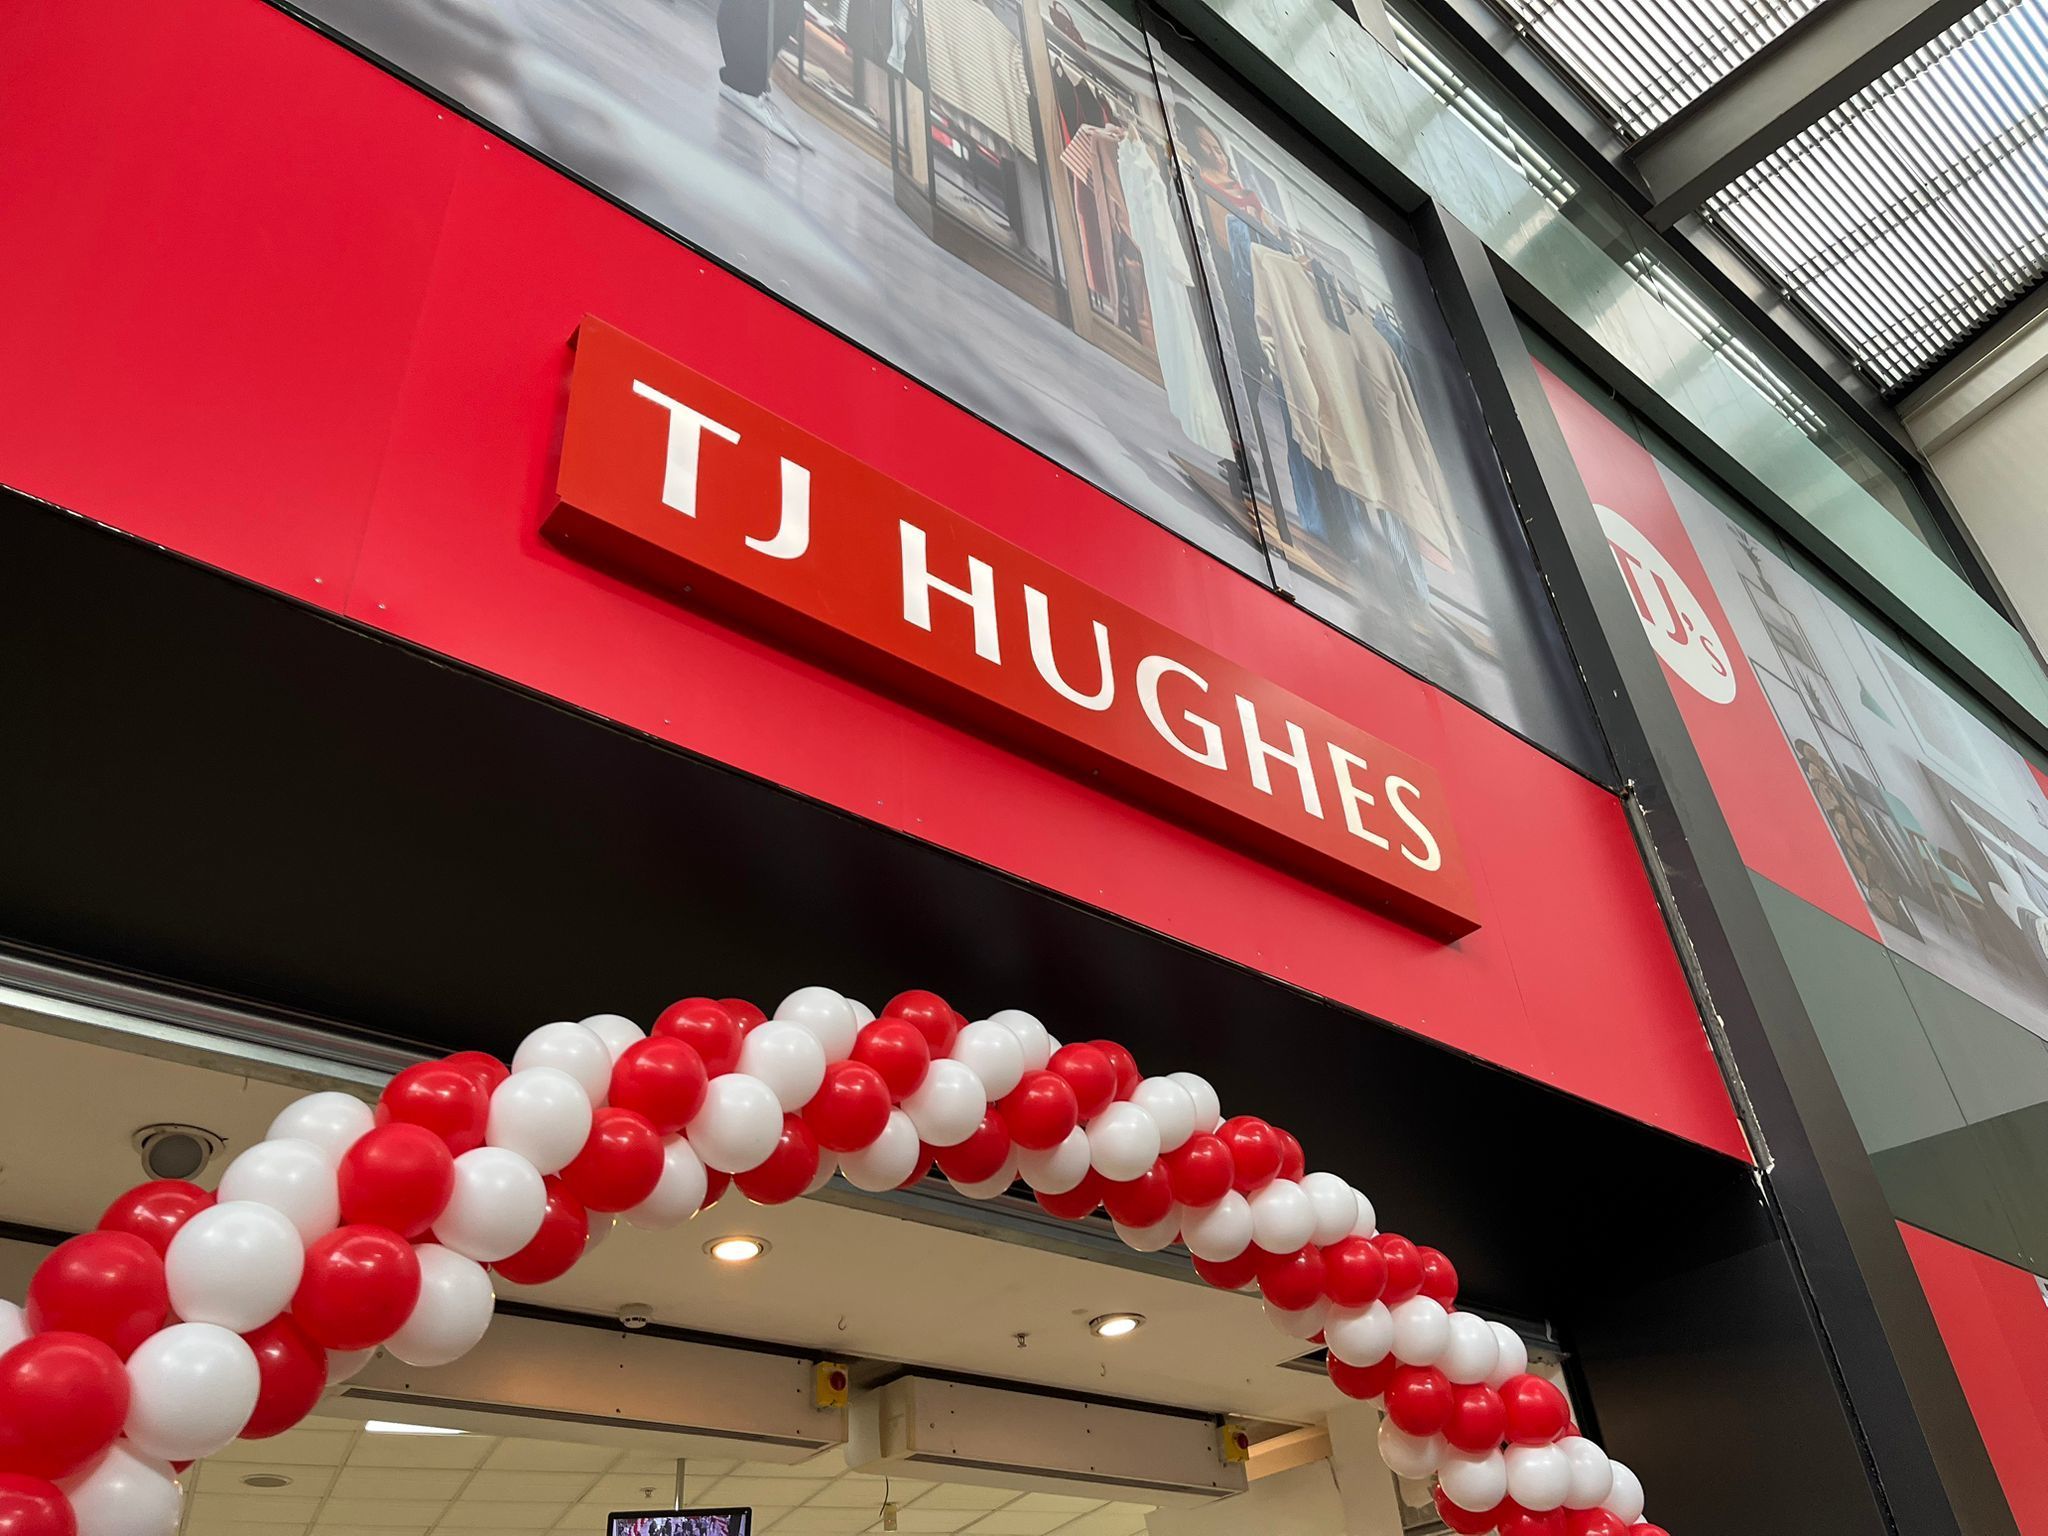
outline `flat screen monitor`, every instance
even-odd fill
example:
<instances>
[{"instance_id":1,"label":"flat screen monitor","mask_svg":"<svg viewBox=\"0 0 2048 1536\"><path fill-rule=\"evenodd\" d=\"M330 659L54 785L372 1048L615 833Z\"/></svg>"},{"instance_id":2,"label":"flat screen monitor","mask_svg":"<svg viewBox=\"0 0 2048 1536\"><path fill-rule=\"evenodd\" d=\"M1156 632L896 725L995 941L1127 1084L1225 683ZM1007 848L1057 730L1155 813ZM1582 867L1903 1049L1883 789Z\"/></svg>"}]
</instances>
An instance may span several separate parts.
<instances>
[{"instance_id":1,"label":"flat screen monitor","mask_svg":"<svg viewBox=\"0 0 2048 1536\"><path fill-rule=\"evenodd\" d=\"M752 1511L747 1508L721 1508L614 1512L608 1515L607 1536L753 1536Z\"/></svg>"}]
</instances>

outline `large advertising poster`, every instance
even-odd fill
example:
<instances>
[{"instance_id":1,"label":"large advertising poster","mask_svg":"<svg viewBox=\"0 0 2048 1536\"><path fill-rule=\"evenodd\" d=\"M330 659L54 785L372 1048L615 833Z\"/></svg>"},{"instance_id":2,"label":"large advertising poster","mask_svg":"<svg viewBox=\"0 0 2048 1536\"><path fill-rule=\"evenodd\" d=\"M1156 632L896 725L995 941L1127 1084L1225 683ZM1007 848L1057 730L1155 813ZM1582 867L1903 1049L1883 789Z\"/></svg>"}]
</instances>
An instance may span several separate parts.
<instances>
[{"instance_id":1,"label":"large advertising poster","mask_svg":"<svg viewBox=\"0 0 2048 1536\"><path fill-rule=\"evenodd\" d=\"M1417 672L1579 763L1596 761L1600 752L1470 388L1417 251L1172 57L1156 57L1195 230L1224 342L1224 358L1268 549L1280 584L1307 607Z\"/></svg>"},{"instance_id":2,"label":"large advertising poster","mask_svg":"<svg viewBox=\"0 0 2048 1536\"><path fill-rule=\"evenodd\" d=\"M1617 559L1748 866L2048 1039L2048 779L1920 665L1801 570L1774 537L1731 513L1554 376L1545 374L1551 397Z\"/></svg>"}]
</instances>

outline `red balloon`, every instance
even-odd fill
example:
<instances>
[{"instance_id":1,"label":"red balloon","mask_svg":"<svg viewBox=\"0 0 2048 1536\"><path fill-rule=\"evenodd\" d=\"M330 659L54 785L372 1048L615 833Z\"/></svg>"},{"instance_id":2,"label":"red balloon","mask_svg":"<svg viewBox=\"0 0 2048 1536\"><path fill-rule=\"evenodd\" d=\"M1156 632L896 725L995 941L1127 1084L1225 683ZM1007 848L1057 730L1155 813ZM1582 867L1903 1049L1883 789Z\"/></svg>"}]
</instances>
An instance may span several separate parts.
<instances>
[{"instance_id":1,"label":"red balloon","mask_svg":"<svg viewBox=\"0 0 2048 1536\"><path fill-rule=\"evenodd\" d=\"M1367 1239L1351 1235L1324 1249L1325 1291L1333 1304L1349 1308L1364 1307L1380 1297L1386 1278L1385 1262L1377 1248Z\"/></svg>"},{"instance_id":2,"label":"red balloon","mask_svg":"<svg viewBox=\"0 0 2048 1536\"><path fill-rule=\"evenodd\" d=\"M1448 1257L1435 1248L1424 1246L1417 1249L1420 1262L1420 1294L1437 1301L1448 1310L1454 1303L1458 1288L1457 1272Z\"/></svg>"},{"instance_id":3,"label":"red balloon","mask_svg":"<svg viewBox=\"0 0 2048 1536\"><path fill-rule=\"evenodd\" d=\"M78 1536L75 1514L69 1501L55 1484L45 1479L16 1473L0 1473L0 1536Z\"/></svg>"},{"instance_id":4,"label":"red balloon","mask_svg":"<svg viewBox=\"0 0 2048 1536\"><path fill-rule=\"evenodd\" d=\"M872 1068L881 1075L893 1099L900 1101L919 1087L927 1074L933 1054L926 1035L915 1026L901 1020L878 1019L862 1027L856 1037L851 1059Z\"/></svg>"},{"instance_id":5,"label":"red balloon","mask_svg":"<svg viewBox=\"0 0 2048 1536\"><path fill-rule=\"evenodd\" d=\"M1566 1524L1562 1509L1537 1513L1522 1508L1511 1499L1504 1501L1495 1511L1499 1536L1565 1536Z\"/></svg>"},{"instance_id":6,"label":"red balloon","mask_svg":"<svg viewBox=\"0 0 2048 1536\"><path fill-rule=\"evenodd\" d=\"M975 1184L994 1177L1002 1171L1012 1152L1012 1135L1000 1109L990 1108L974 1131L961 1143L935 1151L934 1160L939 1168L949 1179L961 1184Z\"/></svg>"},{"instance_id":7,"label":"red balloon","mask_svg":"<svg viewBox=\"0 0 2048 1536\"><path fill-rule=\"evenodd\" d=\"M1443 1430L1446 1440L1457 1449L1474 1453L1488 1452L1499 1446L1505 1433L1506 1419L1505 1409L1499 1394L1488 1386L1476 1385L1454 1385L1452 1408Z\"/></svg>"},{"instance_id":8,"label":"red balloon","mask_svg":"<svg viewBox=\"0 0 2048 1536\"><path fill-rule=\"evenodd\" d=\"M1420 1253L1415 1244L1404 1237L1394 1234L1382 1233L1370 1240L1379 1251L1385 1267L1385 1283L1379 1299L1391 1307L1418 1294L1422 1280Z\"/></svg>"},{"instance_id":9,"label":"red balloon","mask_svg":"<svg viewBox=\"0 0 2048 1536\"><path fill-rule=\"evenodd\" d=\"M161 1255L166 1251L172 1237L192 1215L215 1204L215 1196L188 1181L167 1179L145 1182L113 1200L96 1224L100 1231L125 1233L142 1239Z\"/></svg>"},{"instance_id":10,"label":"red balloon","mask_svg":"<svg viewBox=\"0 0 2048 1536\"><path fill-rule=\"evenodd\" d=\"M1091 1214L1100 1203L1105 1182L1095 1170L1090 1169L1073 1191L1055 1195L1038 1192L1035 1197L1040 1206L1049 1213L1066 1220L1080 1220Z\"/></svg>"},{"instance_id":11,"label":"red balloon","mask_svg":"<svg viewBox=\"0 0 2048 1536\"><path fill-rule=\"evenodd\" d=\"M66 1240L43 1259L28 1283L25 1312L28 1328L35 1333L75 1332L107 1343L122 1360L163 1325L169 1306L163 1257L146 1240L130 1233L95 1231Z\"/></svg>"},{"instance_id":12,"label":"red balloon","mask_svg":"<svg viewBox=\"0 0 2048 1536\"><path fill-rule=\"evenodd\" d=\"M1212 1287L1229 1291L1241 1290L1257 1279L1260 1266L1265 1257L1256 1247L1249 1246L1233 1260L1211 1261L1196 1257L1192 1261L1197 1274Z\"/></svg>"},{"instance_id":13,"label":"red balloon","mask_svg":"<svg viewBox=\"0 0 2048 1536\"><path fill-rule=\"evenodd\" d=\"M1311 1306L1324 1295L1325 1269L1321 1250L1310 1244L1291 1254L1263 1256L1258 1269L1258 1281L1262 1295L1276 1307L1289 1311L1299 1311Z\"/></svg>"},{"instance_id":14,"label":"red balloon","mask_svg":"<svg viewBox=\"0 0 2048 1536\"><path fill-rule=\"evenodd\" d=\"M741 998L730 997L719 1000L740 1028L742 1034L767 1021L767 1014L754 1003Z\"/></svg>"},{"instance_id":15,"label":"red balloon","mask_svg":"<svg viewBox=\"0 0 2048 1536\"><path fill-rule=\"evenodd\" d=\"M561 1180L589 1211L614 1212L631 1209L652 1196L664 1169L663 1140L646 1117L632 1110L608 1106L594 1111L591 1132L576 1157L559 1172Z\"/></svg>"},{"instance_id":16,"label":"red balloon","mask_svg":"<svg viewBox=\"0 0 2048 1536\"><path fill-rule=\"evenodd\" d=\"M544 1178L547 1200L541 1227L533 1239L518 1252L489 1266L507 1280L524 1285L537 1285L564 1275L584 1253L588 1242L589 1224L587 1210L558 1175Z\"/></svg>"},{"instance_id":17,"label":"red balloon","mask_svg":"<svg viewBox=\"0 0 2048 1536\"><path fill-rule=\"evenodd\" d=\"M1570 1417L1567 1401L1559 1389L1541 1378L1526 1373L1509 1378L1498 1390L1506 1411L1506 1437L1511 1443L1535 1445L1551 1444L1562 1435Z\"/></svg>"},{"instance_id":18,"label":"red balloon","mask_svg":"<svg viewBox=\"0 0 2048 1536\"><path fill-rule=\"evenodd\" d=\"M495 1056L479 1050L465 1050L443 1058L439 1065L460 1071L474 1079L483 1090L487 1098L509 1075L509 1068Z\"/></svg>"},{"instance_id":19,"label":"red balloon","mask_svg":"<svg viewBox=\"0 0 2048 1536\"><path fill-rule=\"evenodd\" d=\"M421 1268L413 1246L392 1229L374 1225L357 1224L339 1227L315 1240L307 1249L301 1279L289 1311L309 1339L326 1349L344 1351L367 1349L384 1343L405 1323L419 1299Z\"/></svg>"},{"instance_id":20,"label":"red balloon","mask_svg":"<svg viewBox=\"0 0 2048 1536\"><path fill-rule=\"evenodd\" d=\"M1627 1528L1628 1536L1669 1536L1668 1532L1663 1527L1647 1522L1639 1522Z\"/></svg>"},{"instance_id":21,"label":"red balloon","mask_svg":"<svg viewBox=\"0 0 2048 1536\"><path fill-rule=\"evenodd\" d=\"M1096 1046L1076 1043L1063 1046L1051 1056L1047 1070L1064 1079L1075 1093L1081 1122L1091 1120L1115 1099L1117 1081L1115 1068L1108 1057Z\"/></svg>"},{"instance_id":22,"label":"red balloon","mask_svg":"<svg viewBox=\"0 0 2048 1536\"><path fill-rule=\"evenodd\" d=\"M1121 1044L1108 1040L1088 1041L1109 1060L1116 1079L1115 1098L1119 1100L1128 1099L1143 1077L1132 1053Z\"/></svg>"},{"instance_id":23,"label":"red balloon","mask_svg":"<svg viewBox=\"0 0 2048 1536\"><path fill-rule=\"evenodd\" d=\"M708 1076L724 1075L736 1069L745 1028L727 1003L694 996L672 1004L658 1015L649 1037L673 1037L692 1047L697 1053Z\"/></svg>"},{"instance_id":24,"label":"red balloon","mask_svg":"<svg viewBox=\"0 0 2048 1536\"><path fill-rule=\"evenodd\" d=\"M1437 1510L1439 1519L1452 1531L1461 1536L1484 1536L1495 1529L1498 1522L1495 1510L1473 1512L1464 1509L1448 1497L1443 1488L1439 1486L1432 1489L1432 1498Z\"/></svg>"},{"instance_id":25,"label":"red balloon","mask_svg":"<svg viewBox=\"0 0 2048 1536\"><path fill-rule=\"evenodd\" d=\"M744 1195L758 1205L786 1204L804 1194L816 1177L820 1164L819 1144L808 1125L800 1115L785 1114L781 1135L775 1148L764 1162L753 1169L734 1175L734 1182Z\"/></svg>"},{"instance_id":26,"label":"red balloon","mask_svg":"<svg viewBox=\"0 0 2048 1536\"><path fill-rule=\"evenodd\" d=\"M394 1122L374 1129L355 1141L338 1164L340 1215L343 1224L383 1226L408 1239L424 1235L446 1206L454 1188L453 1157L446 1143L422 1126Z\"/></svg>"},{"instance_id":27,"label":"red balloon","mask_svg":"<svg viewBox=\"0 0 2048 1536\"><path fill-rule=\"evenodd\" d=\"M1379 1397L1385 1392L1394 1375L1403 1365L1391 1353L1378 1362L1364 1367L1352 1366L1340 1360L1333 1354L1326 1357L1326 1368L1333 1383L1348 1396L1362 1401Z\"/></svg>"},{"instance_id":28,"label":"red balloon","mask_svg":"<svg viewBox=\"0 0 2048 1536\"><path fill-rule=\"evenodd\" d=\"M1213 1205L1232 1189L1235 1175L1234 1163L1229 1149L1219 1137L1211 1134L1196 1134L1166 1157L1174 1198L1186 1207L1197 1210Z\"/></svg>"},{"instance_id":29,"label":"red balloon","mask_svg":"<svg viewBox=\"0 0 2048 1536\"><path fill-rule=\"evenodd\" d=\"M1015 1089L999 1103L1017 1146L1031 1150L1046 1150L1061 1144L1079 1123L1080 1104L1072 1086L1059 1074L1044 1070L1026 1071Z\"/></svg>"},{"instance_id":30,"label":"red balloon","mask_svg":"<svg viewBox=\"0 0 2048 1536\"><path fill-rule=\"evenodd\" d=\"M1627 1536L1631 1529L1615 1515L1604 1509L1597 1508L1588 1510L1565 1510L1565 1536Z\"/></svg>"},{"instance_id":31,"label":"red balloon","mask_svg":"<svg viewBox=\"0 0 2048 1536\"><path fill-rule=\"evenodd\" d=\"M1170 1178L1165 1161L1162 1157L1134 1181L1104 1181L1102 1190L1104 1207L1114 1221L1128 1228L1147 1228L1165 1220L1172 1210L1174 1203Z\"/></svg>"},{"instance_id":32,"label":"red balloon","mask_svg":"<svg viewBox=\"0 0 2048 1536\"><path fill-rule=\"evenodd\" d=\"M1421 1368L1404 1365L1395 1371L1384 1394L1387 1416L1404 1432L1419 1437L1426 1437L1440 1432L1447 1421L1453 1405L1451 1384L1441 1371L1433 1367Z\"/></svg>"},{"instance_id":33,"label":"red balloon","mask_svg":"<svg viewBox=\"0 0 2048 1536\"><path fill-rule=\"evenodd\" d=\"M961 1027L959 1015L937 995L926 990L914 989L897 995L881 1010L881 1016L909 1023L923 1033L934 1059L947 1056Z\"/></svg>"},{"instance_id":34,"label":"red balloon","mask_svg":"<svg viewBox=\"0 0 2048 1536\"><path fill-rule=\"evenodd\" d=\"M707 1192L699 1212L710 1209L726 1192L731 1186L732 1177L729 1173L706 1168Z\"/></svg>"},{"instance_id":35,"label":"red balloon","mask_svg":"<svg viewBox=\"0 0 2048 1536\"><path fill-rule=\"evenodd\" d=\"M1277 1177L1291 1181L1299 1181L1307 1171L1304 1152L1298 1140L1292 1133L1276 1127L1275 1132L1281 1143L1281 1163Z\"/></svg>"},{"instance_id":36,"label":"red balloon","mask_svg":"<svg viewBox=\"0 0 2048 1536\"><path fill-rule=\"evenodd\" d=\"M39 1333L0 1355L0 1471L54 1480L70 1474L103 1452L120 1434L128 1412L131 1384L120 1359L103 1340L74 1332Z\"/></svg>"},{"instance_id":37,"label":"red balloon","mask_svg":"<svg viewBox=\"0 0 2048 1536\"><path fill-rule=\"evenodd\" d=\"M641 1114L661 1136L671 1135L681 1130L697 1113L705 1099L709 1075L702 1056L685 1040L665 1035L635 1041L620 1054L614 1064L607 1095L609 1105Z\"/></svg>"},{"instance_id":38,"label":"red balloon","mask_svg":"<svg viewBox=\"0 0 2048 1536\"><path fill-rule=\"evenodd\" d=\"M868 1148L882 1133L890 1117L892 1098L888 1082L877 1069L858 1059L828 1063L820 1088L803 1109L803 1115L820 1147L838 1154Z\"/></svg>"},{"instance_id":39,"label":"red balloon","mask_svg":"<svg viewBox=\"0 0 2048 1536\"><path fill-rule=\"evenodd\" d=\"M1280 1173L1284 1152L1281 1133L1262 1120L1248 1116L1237 1116L1223 1122L1216 1133L1231 1154L1234 1172L1234 1187L1240 1192L1248 1195L1273 1181Z\"/></svg>"},{"instance_id":40,"label":"red balloon","mask_svg":"<svg viewBox=\"0 0 2048 1536\"><path fill-rule=\"evenodd\" d=\"M261 1384L255 1409L239 1436L244 1439L270 1438L294 1426L309 1414L327 1387L327 1351L309 1337L288 1313L243 1336L256 1357Z\"/></svg>"},{"instance_id":41,"label":"red balloon","mask_svg":"<svg viewBox=\"0 0 2048 1536\"><path fill-rule=\"evenodd\" d=\"M440 1062L426 1062L405 1068L386 1085L377 1105L379 1123L406 1123L419 1125L440 1137L455 1156L483 1145L489 1106L489 1092L483 1087L480 1075Z\"/></svg>"}]
</instances>

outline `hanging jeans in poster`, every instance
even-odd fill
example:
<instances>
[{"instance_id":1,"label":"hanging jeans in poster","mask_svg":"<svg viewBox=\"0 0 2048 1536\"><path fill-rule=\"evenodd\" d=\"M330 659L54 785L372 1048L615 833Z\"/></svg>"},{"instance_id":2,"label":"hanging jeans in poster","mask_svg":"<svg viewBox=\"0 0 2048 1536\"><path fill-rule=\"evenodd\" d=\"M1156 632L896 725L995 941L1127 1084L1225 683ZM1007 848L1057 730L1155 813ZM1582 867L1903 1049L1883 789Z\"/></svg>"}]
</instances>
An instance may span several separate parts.
<instances>
[{"instance_id":1,"label":"hanging jeans in poster","mask_svg":"<svg viewBox=\"0 0 2048 1536\"><path fill-rule=\"evenodd\" d=\"M803 0L722 0L716 19L723 61L719 79L727 86L746 95L759 96L767 92L773 59L792 38L802 17Z\"/></svg>"}]
</instances>

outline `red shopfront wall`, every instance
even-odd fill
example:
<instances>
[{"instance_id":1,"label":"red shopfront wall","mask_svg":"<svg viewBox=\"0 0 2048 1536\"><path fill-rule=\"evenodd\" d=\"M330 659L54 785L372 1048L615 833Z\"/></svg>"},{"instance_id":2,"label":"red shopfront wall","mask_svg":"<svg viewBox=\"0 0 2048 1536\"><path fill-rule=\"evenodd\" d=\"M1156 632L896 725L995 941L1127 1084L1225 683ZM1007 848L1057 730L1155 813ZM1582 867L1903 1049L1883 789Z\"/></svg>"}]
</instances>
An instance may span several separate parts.
<instances>
[{"instance_id":1,"label":"red shopfront wall","mask_svg":"<svg viewBox=\"0 0 2048 1536\"><path fill-rule=\"evenodd\" d=\"M1619 804L1597 787L679 245L259 0L166 0L112 8L22 0L0 12L0 304L13 365L0 376L0 481L1104 909L1716 1149L1747 1153ZM1482 927L1447 946L820 667L573 562L542 540L573 330L594 312L1158 621L1437 766L1473 874Z\"/></svg>"},{"instance_id":2,"label":"red shopfront wall","mask_svg":"<svg viewBox=\"0 0 2048 1536\"><path fill-rule=\"evenodd\" d=\"M1900 1229L1970 1407L2022 1536L2048 1536L2048 1298L2033 1274L1903 1223Z\"/></svg>"}]
</instances>

